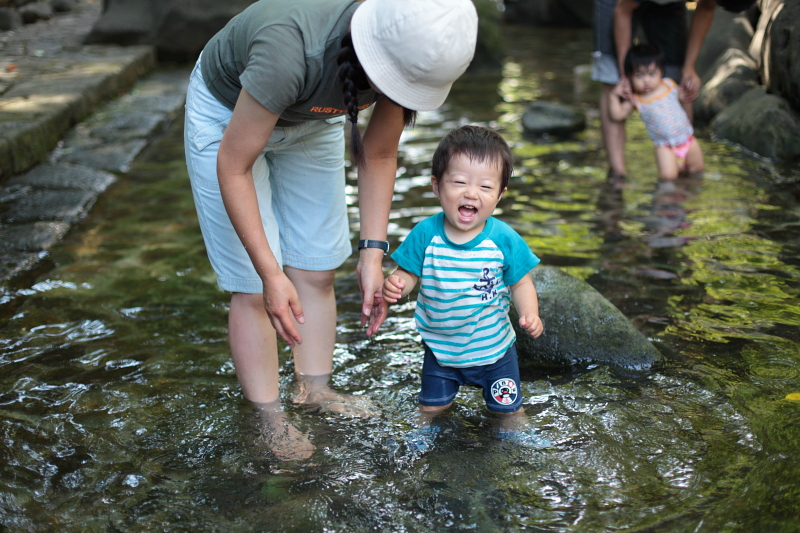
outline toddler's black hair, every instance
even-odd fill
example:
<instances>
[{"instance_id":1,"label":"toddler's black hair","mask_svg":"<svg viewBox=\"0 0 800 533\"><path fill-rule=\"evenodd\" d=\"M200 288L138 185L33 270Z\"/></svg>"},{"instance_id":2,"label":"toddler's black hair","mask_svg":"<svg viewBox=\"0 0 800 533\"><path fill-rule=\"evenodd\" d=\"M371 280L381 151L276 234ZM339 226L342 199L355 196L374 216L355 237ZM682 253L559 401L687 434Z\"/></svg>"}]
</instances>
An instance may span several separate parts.
<instances>
[{"instance_id":1,"label":"toddler's black hair","mask_svg":"<svg viewBox=\"0 0 800 533\"><path fill-rule=\"evenodd\" d=\"M343 86L343 99L351 124L351 159L355 166L362 166L365 162L363 145L357 124L358 112L358 90L364 90L369 88L368 78L357 57L349 32L342 40L341 49L336 58L338 66L337 74ZM403 108L403 118L405 127L413 124L416 117L416 111Z\"/></svg>"},{"instance_id":2,"label":"toddler's black hair","mask_svg":"<svg viewBox=\"0 0 800 533\"><path fill-rule=\"evenodd\" d=\"M629 50L625 58L624 65L624 73L629 79L636 70L654 64L661 71L662 75L665 71L665 57L663 52L657 45L645 43L632 46Z\"/></svg>"},{"instance_id":3,"label":"toddler's black hair","mask_svg":"<svg viewBox=\"0 0 800 533\"><path fill-rule=\"evenodd\" d=\"M432 163L432 174L437 181L444 175L451 160L456 156L462 154L468 156L471 161L483 162L488 161L496 162L500 168L501 174L501 192L506 189L513 171L514 158L508 145L500 134L489 128L471 125L465 125L449 132L440 142L433 156Z\"/></svg>"}]
</instances>

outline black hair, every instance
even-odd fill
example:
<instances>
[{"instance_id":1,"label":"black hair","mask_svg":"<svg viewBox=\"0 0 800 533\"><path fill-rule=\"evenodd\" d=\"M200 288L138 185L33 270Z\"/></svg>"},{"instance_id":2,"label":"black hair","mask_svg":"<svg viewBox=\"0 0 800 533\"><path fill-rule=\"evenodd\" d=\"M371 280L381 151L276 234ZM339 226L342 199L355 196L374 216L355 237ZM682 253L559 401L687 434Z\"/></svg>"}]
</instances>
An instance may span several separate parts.
<instances>
[{"instance_id":1,"label":"black hair","mask_svg":"<svg viewBox=\"0 0 800 533\"><path fill-rule=\"evenodd\" d=\"M648 43L633 45L629 50L625 58L624 65L624 72L626 76L630 78L636 70L655 64L658 69L663 73L665 72L665 56L661 49L656 45Z\"/></svg>"},{"instance_id":2,"label":"black hair","mask_svg":"<svg viewBox=\"0 0 800 533\"><path fill-rule=\"evenodd\" d=\"M368 89L370 85L366 74L358 59L352 41L351 35L349 33L342 39L341 49L336 58L338 66L337 75L343 86L343 99L351 124L351 160L357 166L362 166L365 162L364 149L357 123L359 110L358 103L358 91ZM412 125L416 118L416 111L403 107L404 126Z\"/></svg>"},{"instance_id":3,"label":"black hair","mask_svg":"<svg viewBox=\"0 0 800 533\"><path fill-rule=\"evenodd\" d=\"M492 129L480 126L466 125L451 131L440 142L433 156L432 165L432 175L438 181L445 173L451 160L458 155L466 155L473 161L483 162L492 161L500 165L501 175L501 192L506 189L513 171L514 159L509 146L501 135Z\"/></svg>"}]
</instances>

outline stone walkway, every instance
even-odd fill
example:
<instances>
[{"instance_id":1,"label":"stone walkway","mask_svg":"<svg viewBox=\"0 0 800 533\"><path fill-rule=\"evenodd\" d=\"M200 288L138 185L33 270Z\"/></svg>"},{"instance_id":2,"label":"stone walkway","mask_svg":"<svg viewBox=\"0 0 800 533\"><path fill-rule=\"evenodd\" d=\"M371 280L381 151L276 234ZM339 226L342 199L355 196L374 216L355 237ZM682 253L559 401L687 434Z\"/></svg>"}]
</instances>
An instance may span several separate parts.
<instances>
[{"instance_id":1,"label":"stone walkway","mask_svg":"<svg viewBox=\"0 0 800 533\"><path fill-rule=\"evenodd\" d=\"M127 171L138 154L183 108L189 69L156 70L155 50L149 46L82 45L82 40L100 15L101 0L80 0L72 12L10 32L0 33L0 288L37 266L50 248L61 240L73 223L86 216L99 195L116 180L118 175Z\"/></svg>"}]
</instances>

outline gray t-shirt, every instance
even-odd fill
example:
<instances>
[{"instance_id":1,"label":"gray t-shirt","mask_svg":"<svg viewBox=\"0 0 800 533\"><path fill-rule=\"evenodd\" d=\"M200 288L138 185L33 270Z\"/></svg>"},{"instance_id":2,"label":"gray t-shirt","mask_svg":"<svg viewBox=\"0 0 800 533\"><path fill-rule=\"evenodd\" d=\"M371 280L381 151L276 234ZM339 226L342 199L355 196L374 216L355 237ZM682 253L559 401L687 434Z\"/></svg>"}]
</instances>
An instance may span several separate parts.
<instances>
[{"instance_id":1,"label":"gray t-shirt","mask_svg":"<svg viewBox=\"0 0 800 533\"><path fill-rule=\"evenodd\" d=\"M278 126L289 126L303 121L324 119L346 114L341 83L338 78L336 56L341 47L341 40L348 33L352 15L360 2L353 0L260 0L247 8L234 18L208 42L202 53L201 67L203 76L211 93L226 107L233 109L242 87L267 109L280 116ZM359 107L364 108L375 102L380 95L371 89L358 92Z\"/></svg>"}]
</instances>

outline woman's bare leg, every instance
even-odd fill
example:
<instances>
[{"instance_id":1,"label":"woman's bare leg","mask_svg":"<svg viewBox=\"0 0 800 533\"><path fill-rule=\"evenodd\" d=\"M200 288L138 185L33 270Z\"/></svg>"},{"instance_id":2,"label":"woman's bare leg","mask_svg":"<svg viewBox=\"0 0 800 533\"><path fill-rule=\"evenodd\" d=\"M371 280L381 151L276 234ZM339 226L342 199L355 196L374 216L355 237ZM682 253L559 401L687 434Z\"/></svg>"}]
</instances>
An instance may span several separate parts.
<instances>
[{"instance_id":1,"label":"woman's bare leg","mask_svg":"<svg viewBox=\"0 0 800 533\"><path fill-rule=\"evenodd\" d=\"M335 346L337 314L333 284L335 271L309 271L286 266L283 270L295 286L302 305L305 320L304 324L294 323L304 341L294 348L295 367L297 375L297 387L294 397L296 403L315 406L345 416L369 416L378 412L366 398L340 394L331 389L328 384L332 369L332 359Z\"/></svg>"},{"instance_id":2,"label":"woman's bare leg","mask_svg":"<svg viewBox=\"0 0 800 533\"><path fill-rule=\"evenodd\" d=\"M231 307L229 315L229 340L236 373L245 398L251 401L257 408L261 425L260 430L263 440L275 456L282 460L299 460L309 458L315 449L307 436L294 427L287 419L280 406L278 379L278 363L276 333L265 312L262 294L233 293L231 301Z\"/></svg>"},{"instance_id":3,"label":"woman's bare leg","mask_svg":"<svg viewBox=\"0 0 800 533\"><path fill-rule=\"evenodd\" d=\"M259 294L233 293L229 317L229 341L236 373L245 398L255 403L270 403L278 400L278 363L276 333L270 322L264 307L263 296Z\"/></svg>"}]
</instances>

